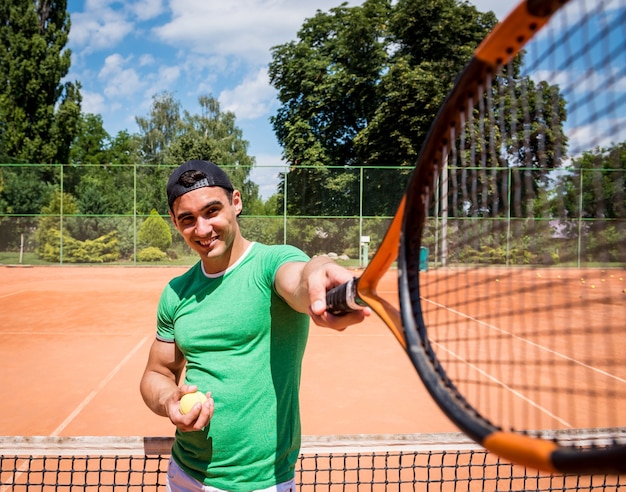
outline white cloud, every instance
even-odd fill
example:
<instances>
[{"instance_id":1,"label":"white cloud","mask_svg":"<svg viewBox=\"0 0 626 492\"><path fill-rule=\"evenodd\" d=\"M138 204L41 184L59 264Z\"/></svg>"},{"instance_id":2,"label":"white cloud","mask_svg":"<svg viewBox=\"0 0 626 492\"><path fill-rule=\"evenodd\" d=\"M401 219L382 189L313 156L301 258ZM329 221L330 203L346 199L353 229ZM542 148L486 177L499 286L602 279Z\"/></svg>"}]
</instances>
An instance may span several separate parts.
<instances>
[{"instance_id":1,"label":"white cloud","mask_svg":"<svg viewBox=\"0 0 626 492\"><path fill-rule=\"evenodd\" d=\"M98 78L105 84L104 93L109 98L127 97L140 91L145 86L138 74L134 69L125 67L133 57L124 58L118 54L114 54L106 57L104 65L99 73Z\"/></svg>"},{"instance_id":2,"label":"white cloud","mask_svg":"<svg viewBox=\"0 0 626 492\"><path fill-rule=\"evenodd\" d=\"M336 0L322 0L313 3L307 0L233 0L217 2L202 0L169 0L172 17L171 22L155 28L155 32L164 43L201 53L240 58L253 65L266 64L270 58L270 48L275 45L284 43L294 39L305 18L312 17L317 9L326 10L339 4ZM362 3L352 1L352 5Z\"/></svg>"},{"instance_id":3,"label":"white cloud","mask_svg":"<svg viewBox=\"0 0 626 492\"><path fill-rule=\"evenodd\" d=\"M222 110L234 112L238 119L255 119L269 113L276 100L276 94L274 89L270 85L267 70L263 68L252 74L239 85L232 90L228 89L221 92L218 98Z\"/></svg>"},{"instance_id":4,"label":"white cloud","mask_svg":"<svg viewBox=\"0 0 626 492\"><path fill-rule=\"evenodd\" d=\"M98 93L81 90L82 100L81 108L83 113L102 114L106 108L105 99L102 94Z\"/></svg>"},{"instance_id":5,"label":"white cloud","mask_svg":"<svg viewBox=\"0 0 626 492\"><path fill-rule=\"evenodd\" d=\"M112 125L115 131L124 128L132 114L139 115L150 107L152 95L169 90L182 99L183 108L192 110L198 95L211 95L218 98L222 109L235 112L237 119L247 121L254 129L244 136L259 150L270 155L276 147L267 139L268 129L258 142L249 139L255 132L254 127L267 128L269 116L277 103L274 89L268 84L267 65L271 58L270 47L294 40L305 19L313 17L318 9L325 12L342 4L340 0L175 0L84 0L68 6L72 14L70 44L83 87L83 110L106 115L105 124ZM514 0L474 0L479 10L494 10L501 19L514 4ZM349 6L362 4L364 0L349 0ZM280 160L280 156L272 155L270 161Z\"/></svg>"},{"instance_id":6,"label":"white cloud","mask_svg":"<svg viewBox=\"0 0 626 492\"><path fill-rule=\"evenodd\" d=\"M152 98L153 95L169 90L176 85L176 81L180 78L181 70L179 66L161 66L156 73L144 78L149 79L149 84L144 92L146 96Z\"/></svg>"},{"instance_id":7,"label":"white cloud","mask_svg":"<svg viewBox=\"0 0 626 492\"><path fill-rule=\"evenodd\" d=\"M136 21L143 22L156 18L165 12L164 0L140 0L133 2L121 2L117 0L86 0L83 12L74 12L71 16L72 25L71 30L71 43L74 47L78 47L84 54L114 48L125 40L128 35L136 33Z\"/></svg>"},{"instance_id":8,"label":"white cloud","mask_svg":"<svg viewBox=\"0 0 626 492\"><path fill-rule=\"evenodd\" d=\"M133 24L124 18L123 14L104 8L99 7L94 10L86 10L81 13L74 13L71 18L72 23L71 30L71 45L78 46L84 54L114 47L122 41L127 35L133 31Z\"/></svg>"},{"instance_id":9,"label":"white cloud","mask_svg":"<svg viewBox=\"0 0 626 492\"><path fill-rule=\"evenodd\" d=\"M155 64L155 59L153 55L151 54L144 54L140 56L139 61L139 66L142 67L150 66Z\"/></svg>"},{"instance_id":10,"label":"white cloud","mask_svg":"<svg viewBox=\"0 0 626 492\"><path fill-rule=\"evenodd\" d=\"M136 16L138 20L143 21L152 19L162 14L165 10L163 3L163 0L140 0L134 3L128 3L128 10Z\"/></svg>"}]
</instances>

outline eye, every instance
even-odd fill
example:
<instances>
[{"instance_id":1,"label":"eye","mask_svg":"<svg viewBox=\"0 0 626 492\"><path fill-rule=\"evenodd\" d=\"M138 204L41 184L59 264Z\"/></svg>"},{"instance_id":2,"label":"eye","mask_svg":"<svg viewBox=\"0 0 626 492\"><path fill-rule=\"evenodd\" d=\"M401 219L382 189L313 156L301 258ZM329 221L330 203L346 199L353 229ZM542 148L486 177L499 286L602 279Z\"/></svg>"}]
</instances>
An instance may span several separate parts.
<instances>
[{"instance_id":1,"label":"eye","mask_svg":"<svg viewBox=\"0 0 626 492\"><path fill-rule=\"evenodd\" d=\"M186 227L192 226L195 221L194 218L190 216L186 216L179 220L181 226Z\"/></svg>"},{"instance_id":2,"label":"eye","mask_svg":"<svg viewBox=\"0 0 626 492\"><path fill-rule=\"evenodd\" d=\"M218 206L212 206L207 209L207 214L208 216L212 216L217 215L220 211L222 209Z\"/></svg>"}]
</instances>

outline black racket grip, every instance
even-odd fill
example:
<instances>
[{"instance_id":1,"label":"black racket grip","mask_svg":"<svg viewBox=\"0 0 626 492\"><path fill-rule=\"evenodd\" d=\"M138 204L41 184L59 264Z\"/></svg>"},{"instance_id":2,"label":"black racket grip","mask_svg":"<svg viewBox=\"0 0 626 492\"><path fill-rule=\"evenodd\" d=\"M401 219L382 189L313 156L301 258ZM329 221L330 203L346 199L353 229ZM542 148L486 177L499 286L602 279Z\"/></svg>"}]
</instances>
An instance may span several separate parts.
<instances>
[{"instance_id":1,"label":"black racket grip","mask_svg":"<svg viewBox=\"0 0 626 492\"><path fill-rule=\"evenodd\" d=\"M326 297L327 311L336 316L343 315L361 309L365 305L359 297L357 292L358 278L355 277L347 282L334 288L327 292Z\"/></svg>"}]
</instances>

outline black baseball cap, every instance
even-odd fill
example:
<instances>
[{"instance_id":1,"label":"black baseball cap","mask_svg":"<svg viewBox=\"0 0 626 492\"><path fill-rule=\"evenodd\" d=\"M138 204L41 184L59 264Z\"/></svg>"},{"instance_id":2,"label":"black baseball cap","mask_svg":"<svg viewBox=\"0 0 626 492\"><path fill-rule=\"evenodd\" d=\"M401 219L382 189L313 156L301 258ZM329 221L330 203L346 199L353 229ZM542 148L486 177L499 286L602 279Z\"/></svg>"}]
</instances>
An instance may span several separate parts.
<instances>
[{"instance_id":1,"label":"black baseball cap","mask_svg":"<svg viewBox=\"0 0 626 492\"><path fill-rule=\"evenodd\" d=\"M232 192L234 188L229 178L225 172L213 162L198 160L191 160L186 162L174 170L170 177L166 188L169 207L171 210L175 199L186 193L199 188L206 187L221 187ZM181 176L188 171L196 171L202 173L205 177L190 185L183 184L180 180Z\"/></svg>"}]
</instances>

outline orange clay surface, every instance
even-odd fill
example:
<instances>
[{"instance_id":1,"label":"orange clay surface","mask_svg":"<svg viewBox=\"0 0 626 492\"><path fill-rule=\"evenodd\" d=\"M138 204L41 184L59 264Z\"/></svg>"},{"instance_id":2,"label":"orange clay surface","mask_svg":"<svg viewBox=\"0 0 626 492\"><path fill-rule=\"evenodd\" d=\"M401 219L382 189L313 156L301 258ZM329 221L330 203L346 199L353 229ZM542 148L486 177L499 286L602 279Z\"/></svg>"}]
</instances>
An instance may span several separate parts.
<instances>
[{"instance_id":1,"label":"orange clay surface","mask_svg":"<svg viewBox=\"0 0 626 492\"><path fill-rule=\"evenodd\" d=\"M169 280L185 271L187 267L18 267L0 266L0 402L0 436L171 436L174 430L168 419L154 415L144 404L137 389L155 333L155 310L161 291ZM400 345L381 321L373 314L367 321L340 333L312 325L304 366L301 394L303 435L364 434L397 434L457 431L432 401ZM397 271L391 271L381 282L379 293L394 302Z\"/></svg>"}]
</instances>

